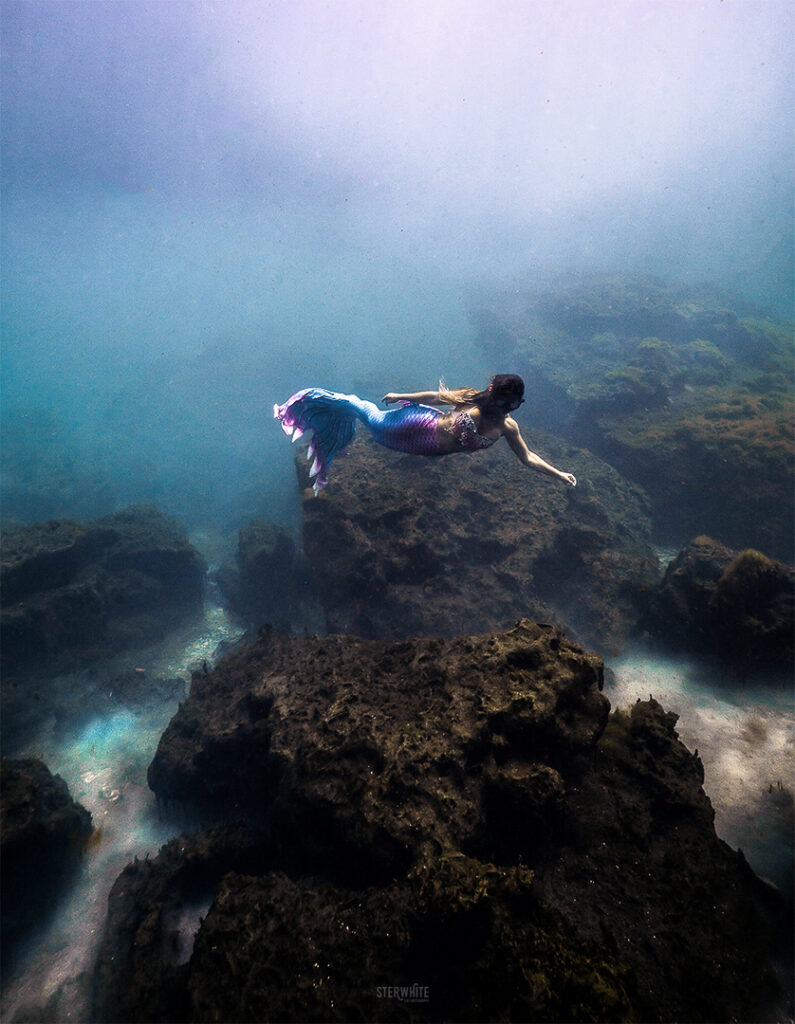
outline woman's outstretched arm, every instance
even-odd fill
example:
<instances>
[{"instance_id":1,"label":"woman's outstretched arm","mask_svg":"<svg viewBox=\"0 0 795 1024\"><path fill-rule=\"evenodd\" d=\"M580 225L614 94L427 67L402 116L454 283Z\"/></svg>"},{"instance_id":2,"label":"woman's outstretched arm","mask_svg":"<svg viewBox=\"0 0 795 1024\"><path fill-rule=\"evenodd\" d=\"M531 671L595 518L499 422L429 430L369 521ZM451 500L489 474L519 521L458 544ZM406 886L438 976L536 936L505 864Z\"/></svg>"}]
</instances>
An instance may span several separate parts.
<instances>
[{"instance_id":1,"label":"woman's outstretched arm","mask_svg":"<svg viewBox=\"0 0 795 1024\"><path fill-rule=\"evenodd\" d=\"M562 480L572 486L576 486L577 481L573 474L560 471L529 449L521 435L518 425L511 417L506 417L504 434L509 445L522 463L532 469L542 473Z\"/></svg>"},{"instance_id":2,"label":"woman's outstretched arm","mask_svg":"<svg viewBox=\"0 0 795 1024\"><path fill-rule=\"evenodd\" d=\"M451 403L442 399L438 391L426 391L415 393L387 393L382 400L384 404L389 404L404 401L435 406L449 404Z\"/></svg>"}]
</instances>

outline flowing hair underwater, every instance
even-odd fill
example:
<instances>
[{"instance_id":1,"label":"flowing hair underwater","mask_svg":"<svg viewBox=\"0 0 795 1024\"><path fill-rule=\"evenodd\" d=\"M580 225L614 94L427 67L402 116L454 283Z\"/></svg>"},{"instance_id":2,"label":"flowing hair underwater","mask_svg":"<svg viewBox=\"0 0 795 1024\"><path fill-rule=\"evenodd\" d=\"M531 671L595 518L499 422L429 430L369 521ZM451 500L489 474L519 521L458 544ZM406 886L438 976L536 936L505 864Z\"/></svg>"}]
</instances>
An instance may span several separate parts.
<instances>
[{"instance_id":1,"label":"flowing hair underwater","mask_svg":"<svg viewBox=\"0 0 795 1024\"><path fill-rule=\"evenodd\" d=\"M442 380L439 384L438 394L441 400L458 408L475 405L486 415L494 411L498 411L505 404L521 404L524 400L525 385L521 377L514 374L497 374L492 377L490 383L486 389L479 391L473 388L448 389Z\"/></svg>"}]
</instances>

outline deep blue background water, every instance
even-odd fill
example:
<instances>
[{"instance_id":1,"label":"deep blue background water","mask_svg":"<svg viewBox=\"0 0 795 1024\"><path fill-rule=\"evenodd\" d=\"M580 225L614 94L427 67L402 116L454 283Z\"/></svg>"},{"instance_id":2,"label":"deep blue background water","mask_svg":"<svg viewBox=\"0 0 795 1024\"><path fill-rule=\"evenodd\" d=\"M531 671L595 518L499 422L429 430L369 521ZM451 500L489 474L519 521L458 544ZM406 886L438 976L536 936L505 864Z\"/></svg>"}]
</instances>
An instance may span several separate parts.
<instances>
[{"instance_id":1,"label":"deep blue background water","mask_svg":"<svg viewBox=\"0 0 795 1024\"><path fill-rule=\"evenodd\" d=\"M100 514L133 501L154 501L192 524L235 524L257 512L294 526L297 517L291 457L271 419L272 404L311 383L377 398L388 390L480 382L491 371L472 342L472 292L493 282L535 282L551 272L652 272L668 280L713 281L782 314L792 311L791 10L787 2L563 2L448 0L306 2L6 2L2 5L2 160L4 511L22 520Z\"/></svg>"}]
</instances>

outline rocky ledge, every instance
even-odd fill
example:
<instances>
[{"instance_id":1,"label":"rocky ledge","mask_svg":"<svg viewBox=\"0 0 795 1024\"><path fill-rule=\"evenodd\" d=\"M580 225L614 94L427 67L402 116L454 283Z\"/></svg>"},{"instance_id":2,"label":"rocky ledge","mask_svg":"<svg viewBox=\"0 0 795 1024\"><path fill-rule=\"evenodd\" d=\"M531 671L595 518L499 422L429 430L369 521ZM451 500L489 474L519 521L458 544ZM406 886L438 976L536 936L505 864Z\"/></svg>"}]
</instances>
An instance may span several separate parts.
<instances>
[{"instance_id":1,"label":"rocky ledge","mask_svg":"<svg viewBox=\"0 0 795 1024\"><path fill-rule=\"evenodd\" d=\"M60 670L75 667L124 648L159 638L170 624L195 611L201 604L205 564L174 521L152 506L136 506L91 522L59 520L12 528L4 532L2 558L2 651L4 679L34 667L55 666Z\"/></svg>"},{"instance_id":2,"label":"rocky ledge","mask_svg":"<svg viewBox=\"0 0 795 1024\"><path fill-rule=\"evenodd\" d=\"M791 567L750 548L738 552L706 536L699 536L686 546L667 567L663 580L649 592L644 623L657 642L668 649L693 651L715 657L726 668L744 677L757 670L791 673L793 664L793 638L795 634L795 573Z\"/></svg>"},{"instance_id":3,"label":"rocky ledge","mask_svg":"<svg viewBox=\"0 0 795 1024\"><path fill-rule=\"evenodd\" d=\"M524 468L503 442L487 453L436 458L400 455L361 437L350 446L348 457L334 461L329 485L318 500L305 489L303 541L331 632L349 633L374 639L400 639L418 635L459 635L477 628L504 629L523 616L557 623L582 643L606 652L623 643L634 627L640 595L656 578L656 559L650 547L650 522L645 494L596 457L538 430L527 435L528 444L556 465L578 476L577 489ZM297 461L300 485L308 488L307 461L300 457Z\"/></svg>"},{"instance_id":4,"label":"rocky ledge","mask_svg":"<svg viewBox=\"0 0 795 1024\"><path fill-rule=\"evenodd\" d=\"M706 287L679 287L651 277L594 276L546 285L534 280L503 295L483 296L476 320L480 343L492 364L514 369L526 378L528 403L522 409L527 420L595 451L628 478L643 486L650 498L656 537L674 544L703 530L736 547L753 546L791 562L793 555L793 371L792 323L778 320L734 297Z\"/></svg>"},{"instance_id":5,"label":"rocky ledge","mask_svg":"<svg viewBox=\"0 0 795 1024\"><path fill-rule=\"evenodd\" d=\"M33 927L43 922L79 868L85 843L92 830L90 813L72 799L65 782L58 775L54 776L39 759L3 759L0 768L0 823L2 871L2 932L4 973L13 963L16 946Z\"/></svg>"},{"instance_id":6,"label":"rocky ledge","mask_svg":"<svg viewBox=\"0 0 795 1024\"><path fill-rule=\"evenodd\" d=\"M104 1019L163 1020L511 1020L763 1020L777 1013L777 991L768 960L774 939L758 908L766 891L743 860L716 837L700 761L676 738L676 718L651 700L612 715L601 691L602 663L550 626L522 620L509 632L385 644L338 636L300 640L267 634L193 680L191 693L163 735L148 778L162 804L177 801L220 819L238 815L254 824L225 826L168 844L154 862L130 865L116 883L95 979L95 1016Z\"/></svg>"}]
</instances>

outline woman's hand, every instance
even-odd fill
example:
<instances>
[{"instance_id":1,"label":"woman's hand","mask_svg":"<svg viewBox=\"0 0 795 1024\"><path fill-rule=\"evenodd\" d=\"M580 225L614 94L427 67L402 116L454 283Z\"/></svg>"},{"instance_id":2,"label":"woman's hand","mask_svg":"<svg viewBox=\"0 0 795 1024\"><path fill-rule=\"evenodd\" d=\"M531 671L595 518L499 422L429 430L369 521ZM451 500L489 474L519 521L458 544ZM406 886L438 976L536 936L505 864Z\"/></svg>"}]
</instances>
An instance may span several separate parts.
<instances>
[{"instance_id":1,"label":"woman's hand","mask_svg":"<svg viewBox=\"0 0 795 1024\"><path fill-rule=\"evenodd\" d=\"M560 478L573 487L577 487L577 482L576 478L573 474L569 473L562 473Z\"/></svg>"},{"instance_id":2,"label":"woman's hand","mask_svg":"<svg viewBox=\"0 0 795 1024\"><path fill-rule=\"evenodd\" d=\"M399 396L395 393L388 393L382 397L382 402L385 404L391 404L396 402L399 400Z\"/></svg>"}]
</instances>

